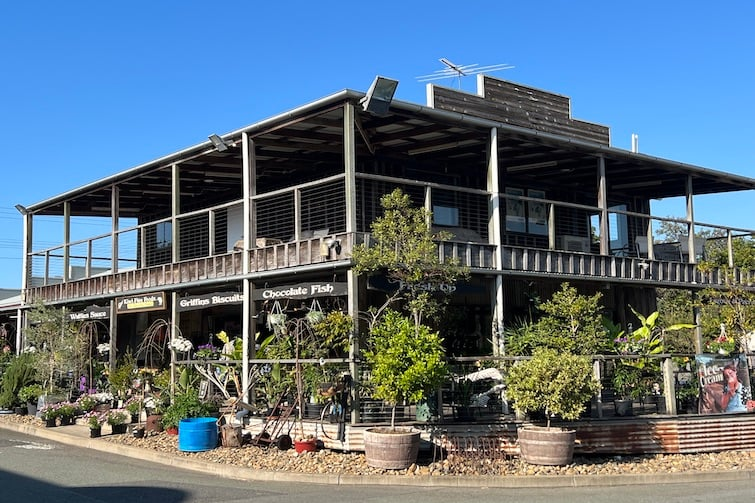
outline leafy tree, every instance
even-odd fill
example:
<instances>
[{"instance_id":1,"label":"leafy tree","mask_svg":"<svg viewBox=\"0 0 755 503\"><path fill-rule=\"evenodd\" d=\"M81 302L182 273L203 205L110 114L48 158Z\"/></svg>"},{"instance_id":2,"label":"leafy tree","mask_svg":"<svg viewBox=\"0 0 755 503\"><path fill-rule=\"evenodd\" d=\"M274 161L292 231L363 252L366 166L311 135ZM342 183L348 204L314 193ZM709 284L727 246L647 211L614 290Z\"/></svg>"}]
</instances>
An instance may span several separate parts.
<instances>
[{"instance_id":1,"label":"leafy tree","mask_svg":"<svg viewBox=\"0 0 755 503\"><path fill-rule=\"evenodd\" d=\"M391 309L387 309L381 319L373 327L371 333L371 348L365 352L365 357L372 367L372 375L371 379L374 389L373 395L377 398L386 400L392 406L391 429L395 428L395 413L396 405L405 400L416 402L424 398L427 394L441 385L447 374L447 368L442 340L437 332L433 332L426 325L413 326L411 319Z\"/></svg>"},{"instance_id":2,"label":"leafy tree","mask_svg":"<svg viewBox=\"0 0 755 503\"><path fill-rule=\"evenodd\" d=\"M413 207L409 196L398 189L380 198L384 214L372 223L370 241L354 248L351 256L355 264L354 271L358 274L383 274L398 287L382 306L372 311L371 324L375 323L386 309L397 301L404 300L406 309L411 313L418 332L424 317L432 317L437 314L446 297L443 293L444 287L468 275L467 269L461 266L457 258L447 258L441 263L435 241L449 238L445 233L433 234L428 225L430 214L423 208Z\"/></svg>"},{"instance_id":3,"label":"leafy tree","mask_svg":"<svg viewBox=\"0 0 755 503\"><path fill-rule=\"evenodd\" d=\"M567 283L563 283L560 290L554 293L551 299L537 306L545 314L535 323L525 323L515 329L507 330L507 346L512 354L528 355L533 354L534 348L550 348L560 352L587 355L598 354L603 352L611 345L602 321L602 293L598 292L591 296L579 295L576 289Z\"/></svg>"},{"instance_id":4,"label":"leafy tree","mask_svg":"<svg viewBox=\"0 0 755 503\"><path fill-rule=\"evenodd\" d=\"M79 333L77 324L68 320L62 309L46 305L40 302L30 310L29 317L31 324L26 333L27 345L33 346L36 353L35 366L38 381L44 383L49 391L53 391L56 384L56 378L65 375L68 371L77 372L76 362L79 355L85 351Z\"/></svg>"}]
</instances>

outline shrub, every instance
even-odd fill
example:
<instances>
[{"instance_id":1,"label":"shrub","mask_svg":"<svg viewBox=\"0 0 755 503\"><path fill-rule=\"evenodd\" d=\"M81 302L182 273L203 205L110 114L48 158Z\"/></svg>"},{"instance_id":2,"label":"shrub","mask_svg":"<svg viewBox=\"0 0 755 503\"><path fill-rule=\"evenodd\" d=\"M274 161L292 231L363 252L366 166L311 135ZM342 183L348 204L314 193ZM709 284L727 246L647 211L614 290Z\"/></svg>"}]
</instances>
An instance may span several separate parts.
<instances>
[{"instance_id":1,"label":"shrub","mask_svg":"<svg viewBox=\"0 0 755 503\"><path fill-rule=\"evenodd\" d=\"M365 352L365 357L372 367L372 382L375 386L374 397L387 400L393 407L391 426L395 427L395 405L403 400L418 401L426 397L428 393L436 389L441 385L447 374L447 369L442 341L437 332L433 332L425 325L415 325L410 318L406 317L395 311L388 309L381 320L374 326L371 335L372 348Z\"/></svg>"},{"instance_id":2,"label":"shrub","mask_svg":"<svg viewBox=\"0 0 755 503\"><path fill-rule=\"evenodd\" d=\"M526 413L540 411L544 413L547 419L547 426L550 427L551 415L556 414L567 420L576 420L585 409L585 404L599 388L599 383L592 378L592 365L588 358L567 353L559 353L554 350L541 348L536 350L531 359L519 362L512 366L506 378L508 395L514 402L517 409Z\"/></svg>"},{"instance_id":3,"label":"shrub","mask_svg":"<svg viewBox=\"0 0 755 503\"><path fill-rule=\"evenodd\" d=\"M201 401L196 390L192 388L185 392L176 394L170 406L168 406L163 414L162 423L165 428L177 427L182 419L188 418L208 416L212 411L211 405Z\"/></svg>"}]
</instances>

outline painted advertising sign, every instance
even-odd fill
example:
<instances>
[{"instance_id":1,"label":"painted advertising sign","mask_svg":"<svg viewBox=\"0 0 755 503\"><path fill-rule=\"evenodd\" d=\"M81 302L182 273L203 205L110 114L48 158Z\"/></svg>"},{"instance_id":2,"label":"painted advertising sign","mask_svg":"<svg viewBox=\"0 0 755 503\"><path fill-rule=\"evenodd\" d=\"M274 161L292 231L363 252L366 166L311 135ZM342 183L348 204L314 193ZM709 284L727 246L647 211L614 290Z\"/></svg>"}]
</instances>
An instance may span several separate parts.
<instances>
[{"instance_id":1,"label":"painted advertising sign","mask_svg":"<svg viewBox=\"0 0 755 503\"><path fill-rule=\"evenodd\" d=\"M98 320L109 319L109 308L94 305L88 307L81 311L67 313L68 319L71 321L83 321Z\"/></svg>"},{"instance_id":2,"label":"painted advertising sign","mask_svg":"<svg viewBox=\"0 0 755 503\"><path fill-rule=\"evenodd\" d=\"M116 299L116 310L118 314L121 314L135 312L141 312L157 310L161 310L166 309L165 292L160 292L158 293L125 297L120 297Z\"/></svg>"},{"instance_id":3,"label":"painted advertising sign","mask_svg":"<svg viewBox=\"0 0 755 503\"><path fill-rule=\"evenodd\" d=\"M228 305L235 305L242 304L244 300L244 293L236 292L216 292L208 294L182 297L178 300L177 307L177 311L181 312L214 307Z\"/></svg>"},{"instance_id":4,"label":"painted advertising sign","mask_svg":"<svg viewBox=\"0 0 755 503\"><path fill-rule=\"evenodd\" d=\"M751 387L745 354L724 355L703 354L696 357L698 379L700 384L700 397L699 410L701 414L711 414L741 412L747 412L752 403Z\"/></svg>"},{"instance_id":5,"label":"painted advertising sign","mask_svg":"<svg viewBox=\"0 0 755 503\"><path fill-rule=\"evenodd\" d=\"M313 282L311 283L301 283L297 284L255 289L253 295L253 300L303 299L309 298L347 295L347 282Z\"/></svg>"}]
</instances>

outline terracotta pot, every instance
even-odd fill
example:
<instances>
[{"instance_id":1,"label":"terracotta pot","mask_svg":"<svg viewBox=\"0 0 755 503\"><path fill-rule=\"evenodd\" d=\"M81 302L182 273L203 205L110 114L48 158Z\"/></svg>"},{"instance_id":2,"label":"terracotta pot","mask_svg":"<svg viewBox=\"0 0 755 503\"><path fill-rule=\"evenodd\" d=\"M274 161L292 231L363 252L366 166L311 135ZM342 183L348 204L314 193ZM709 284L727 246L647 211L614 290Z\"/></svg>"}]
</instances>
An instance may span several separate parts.
<instances>
[{"instance_id":1,"label":"terracotta pot","mask_svg":"<svg viewBox=\"0 0 755 503\"><path fill-rule=\"evenodd\" d=\"M165 430L168 435L177 435L178 433L178 428L176 427L170 427Z\"/></svg>"},{"instance_id":2,"label":"terracotta pot","mask_svg":"<svg viewBox=\"0 0 755 503\"><path fill-rule=\"evenodd\" d=\"M313 439L309 440L294 440L294 448L297 453L310 452L316 452L317 448L317 439Z\"/></svg>"}]
</instances>

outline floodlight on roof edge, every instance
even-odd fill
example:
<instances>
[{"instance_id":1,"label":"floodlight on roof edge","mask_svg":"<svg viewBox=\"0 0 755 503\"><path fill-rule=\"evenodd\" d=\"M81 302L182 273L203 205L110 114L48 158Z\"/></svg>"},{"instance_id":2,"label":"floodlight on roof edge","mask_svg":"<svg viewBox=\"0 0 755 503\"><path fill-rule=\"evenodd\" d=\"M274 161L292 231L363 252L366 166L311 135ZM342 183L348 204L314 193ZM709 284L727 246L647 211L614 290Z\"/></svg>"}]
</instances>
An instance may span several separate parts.
<instances>
[{"instance_id":1,"label":"floodlight on roof edge","mask_svg":"<svg viewBox=\"0 0 755 503\"><path fill-rule=\"evenodd\" d=\"M398 85L398 81L380 76L376 76L365 96L359 101L365 111L378 115L385 115L388 111L392 100Z\"/></svg>"},{"instance_id":2,"label":"floodlight on roof edge","mask_svg":"<svg viewBox=\"0 0 755 503\"><path fill-rule=\"evenodd\" d=\"M228 150L228 146L222 138L216 134L211 134L208 138L218 152L222 152Z\"/></svg>"}]
</instances>

